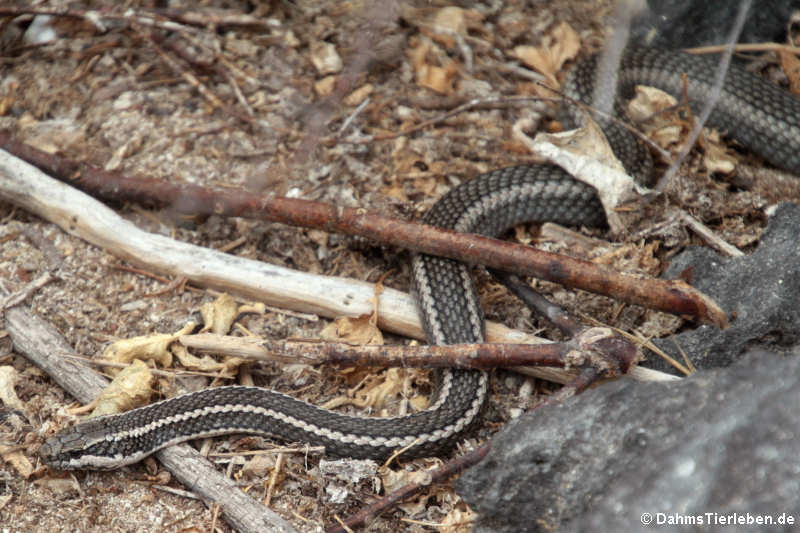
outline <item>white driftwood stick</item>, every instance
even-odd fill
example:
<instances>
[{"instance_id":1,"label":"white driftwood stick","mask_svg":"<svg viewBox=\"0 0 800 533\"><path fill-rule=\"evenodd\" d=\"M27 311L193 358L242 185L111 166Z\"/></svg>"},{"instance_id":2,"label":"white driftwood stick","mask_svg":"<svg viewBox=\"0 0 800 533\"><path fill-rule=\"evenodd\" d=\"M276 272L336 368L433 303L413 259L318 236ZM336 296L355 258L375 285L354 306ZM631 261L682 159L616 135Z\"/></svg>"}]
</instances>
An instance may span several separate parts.
<instances>
[{"instance_id":1,"label":"white driftwood stick","mask_svg":"<svg viewBox=\"0 0 800 533\"><path fill-rule=\"evenodd\" d=\"M205 500L218 503L226 520L238 531L245 533L296 533L296 529L272 510L262 505L239 488L234 481L220 472L188 444L183 443L160 450L157 455L162 464L181 482ZM51 324L20 306L5 310L5 325L14 344L14 349L46 371L59 385L82 403L89 403L108 385L108 381L93 370L82 366L61 354L72 353L72 348L58 331ZM0 298L6 295L0 286ZM4 182L2 170L0 171L0 182Z\"/></svg>"},{"instance_id":2,"label":"white driftwood stick","mask_svg":"<svg viewBox=\"0 0 800 533\"><path fill-rule=\"evenodd\" d=\"M310 274L228 254L171 239L164 236L143 231L95 199L46 175L36 168L0 149L0 197L58 225L64 230L132 263L150 270L176 276L183 276L201 286L226 291L274 306L333 318L343 316L358 316L373 312L374 284L351 279ZM424 334L413 298L406 293L385 287L379 298L378 316L380 328L409 337L424 339ZM487 337L490 342L540 343L549 341L490 321L487 325ZM559 383L569 382L575 374L557 368L524 368L524 373ZM675 376L634 366L629 375L635 379L650 381L674 380Z\"/></svg>"}]
</instances>

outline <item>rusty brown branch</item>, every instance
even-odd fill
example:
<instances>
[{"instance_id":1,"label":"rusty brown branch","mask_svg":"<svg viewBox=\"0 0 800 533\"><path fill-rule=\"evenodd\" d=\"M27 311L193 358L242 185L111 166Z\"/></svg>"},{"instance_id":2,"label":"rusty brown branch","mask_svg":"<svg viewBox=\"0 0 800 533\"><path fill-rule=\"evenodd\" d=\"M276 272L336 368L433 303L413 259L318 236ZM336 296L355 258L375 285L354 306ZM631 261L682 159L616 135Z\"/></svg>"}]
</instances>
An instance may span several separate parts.
<instances>
[{"instance_id":1,"label":"rusty brown branch","mask_svg":"<svg viewBox=\"0 0 800 533\"><path fill-rule=\"evenodd\" d=\"M135 201L151 205L168 206L174 211L194 215L219 215L251 218L364 237L383 244L407 248L418 252L447 257L473 264L483 264L495 269L527 275L608 296L630 303L664 311L723 327L727 326L727 319L723 311L710 299L681 280L661 280L620 273L584 260L558 255L522 245L385 217L361 209L349 208L307 200L259 195L243 190L216 190L193 185L175 185L165 180L120 175L42 152L32 147L14 140L9 132L0 132L0 147L27 161L56 178L74 185L95 196L114 201Z\"/></svg>"},{"instance_id":2,"label":"rusty brown branch","mask_svg":"<svg viewBox=\"0 0 800 533\"><path fill-rule=\"evenodd\" d=\"M336 364L349 367L362 367L366 366L444 368L452 367L485 369L499 367L530 365L565 367L564 357L575 347L564 343L558 343L534 345L526 344L469 344L438 346L430 345L409 346L397 345L359 345L306 341L273 341L267 340L260 343L266 352L288 358L293 361L301 361L306 364Z\"/></svg>"},{"instance_id":3,"label":"rusty brown branch","mask_svg":"<svg viewBox=\"0 0 800 533\"><path fill-rule=\"evenodd\" d=\"M424 484L414 483L406 485L372 504L338 525L332 526L326 529L326 533L342 533L348 528L358 527L377 517L383 511L423 490L430 485L443 481L480 462L491 450L491 438L481 446L470 452L450 461L441 467L430 472L430 480ZM555 394L534 408L540 409L563 401L576 394L580 393L601 377L602 371L596 367L585 366L574 380L563 387Z\"/></svg>"},{"instance_id":4,"label":"rusty brown branch","mask_svg":"<svg viewBox=\"0 0 800 533\"><path fill-rule=\"evenodd\" d=\"M616 335L610 328L600 327L584 328L570 340L558 343L533 344L492 343L437 346L431 345L362 345L311 340L289 340L277 341L210 334L206 333L180 336L180 341L183 346L197 350L254 360L264 360L313 365L332 364L348 367L378 366L383 367L448 368L453 367L483 369L532 365L555 367L581 367L589 365L597 368L604 377L613 377L627 372L640 353L634 344Z\"/></svg>"}]
</instances>

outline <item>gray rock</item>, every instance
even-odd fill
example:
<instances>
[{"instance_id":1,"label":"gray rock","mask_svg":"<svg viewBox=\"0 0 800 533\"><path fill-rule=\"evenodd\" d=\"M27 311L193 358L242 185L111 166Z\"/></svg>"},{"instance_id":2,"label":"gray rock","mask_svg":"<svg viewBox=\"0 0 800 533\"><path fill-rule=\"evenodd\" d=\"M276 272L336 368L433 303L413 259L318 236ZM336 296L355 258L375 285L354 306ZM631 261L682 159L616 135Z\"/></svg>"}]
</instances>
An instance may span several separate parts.
<instances>
[{"instance_id":1,"label":"gray rock","mask_svg":"<svg viewBox=\"0 0 800 533\"><path fill-rule=\"evenodd\" d=\"M631 27L631 38L635 44L672 49L723 44L727 42L737 14L739 1L733 0L648 0L649 9L635 20ZM784 42L786 38L786 23L794 10L800 9L800 0L754 0L738 40L743 43L748 42Z\"/></svg>"},{"instance_id":2,"label":"gray rock","mask_svg":"<svg viewBox=\"0 0 800 533\"><path fill-rule=\"evenodd\" d=\"M757 526L744 524L728 530L761 530L778 531L796 529L800 516L800 422L800 357L754 352L728 368L698 373L684 380L667 384L645 383L621 380L597 387L559 405L549 406L526 414L495 436L489 456L457 480L457 490L480 516L475 532L567 531L692 531L691 527L662 525L642 526L642 514L650 513L656 520L690 516L704 520L701 530L716 530L721 517L771 516L775 521L793 512L794 525Z\"/></svg>"},{"instance_id":3,"label":"gray rock","mask_svg":"<svg viewBox=\"0 0 800 533\"><path fill-rule=\"evenodd\" d=\"M738 258L725 258L706 248L700 247L689 248L674 258L663 277L678 278L684 270L691 272L691 284L716 300L727 314L734 317L729 328L724 331L712 326L701 326L655 343L668 353L676 352L674 340L687 354L697 368L711 368L729 365L748 349L761 348L777 351L790 351L800 343L800 246L797 241L800 230L800 204L781 204L772 216L757 248L752 254ZM651 354L645 366L665 371L673 371L662 359Z\"/></svg>"}]
</instances>

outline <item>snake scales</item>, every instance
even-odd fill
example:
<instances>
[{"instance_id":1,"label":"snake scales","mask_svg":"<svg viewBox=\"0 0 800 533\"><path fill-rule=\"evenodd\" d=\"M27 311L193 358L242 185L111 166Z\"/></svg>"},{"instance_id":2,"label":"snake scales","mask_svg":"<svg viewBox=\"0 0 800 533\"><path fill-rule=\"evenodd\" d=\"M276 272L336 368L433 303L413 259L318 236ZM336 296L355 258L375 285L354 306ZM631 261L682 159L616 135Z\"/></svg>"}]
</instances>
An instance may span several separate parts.
<instances>
[{"instance_id":1,"label":"snake scales","mask_svg":"<svg viewBox=\"0 0 800 533\"><path fill-rule=\"evenodd\" d=\"M425 456L451 448L477 420L487 395L488 379L485 372L455 369L441 372L437 395L428 410L400 417L372 418L346 415L318 408L283 394L260 388L232 386L205 390L173 398L121 414L89 420L54 435L39 450L45 461L56 468L113 468L133 463L161 448L189 439L232 433L255 433L325 446L328 454L361 458L384 458L400 447L411 446L406 456ZM450 191L437 202L423 220L430 224L494 236L519 223L529 221L554 221L571 225L599 225L606 220L594 190L555 166L539 165L507 168L488 172ZM730 70L709 123L776 166L800 173L800 100L760 78L734 66ZM429 342L437 344L470 343L483 341L484 320L468 267L452 260L416 254L412 263L413 284ZM619 94L628 95L635 84L652 85L680 97L683 73L687 76L689 101L697 112L708 100L716 68L716 58L652 49L632 49L625 52L619 70ZM629 170L643 167L642 153L624 130L605 124L604 129L614 149ZM564 89L573 98L586 101L594 83L595 59L590 59L573 68Z\"/></svg>"}]
</instances>

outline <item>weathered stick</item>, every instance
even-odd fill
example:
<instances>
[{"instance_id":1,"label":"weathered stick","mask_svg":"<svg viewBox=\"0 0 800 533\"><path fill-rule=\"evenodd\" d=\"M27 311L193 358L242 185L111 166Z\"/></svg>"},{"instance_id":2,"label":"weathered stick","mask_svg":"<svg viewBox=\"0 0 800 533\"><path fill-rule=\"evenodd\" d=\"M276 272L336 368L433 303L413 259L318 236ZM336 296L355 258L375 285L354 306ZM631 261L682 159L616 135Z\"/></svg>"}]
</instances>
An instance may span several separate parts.
<instances>
[{"instance_id":1,"label":"weathered stick","mask_svg":"<svg viewBox=\"0 0 800 533\"><path fill-rule=\"evenodd\" d=\"M587 261L551 253L526 246L472 234L463 234L453 231L381 216L361 209L348 208L307 200L253 194L249 191L213 190L194 185L177 186L164 180L119 175L65 160L13 140L7 132L0 132L0 145L57 177L101 197L122 201L131 201L167 206L180 213L195 215L217 215L252 218L364 237L383 244L400 247L523 275L527 275L612 297L619 300L688 317L701 322L727 327L726 315L712 300L681 280L662 280L623 273Z\"/></svg>"},{"instance_id":2,"label":"weathered stick","mask_svg":"<svg viewBox=\"0 0 800 533\"><path fill-rule=\"evenodd\" d=\"M0 150L0 197L60 226L64 230L135 264L158 272L183 276L199 285L227 291L274 306L333 318L341 316L357 316L373 312L374 285L361 281L309 274L219 252L143 231L98 201L77 190L47 176L34 167ZM424 339L424 334L413 299L408 294L386 287L379 298L378 325L382 329L413 338ZM491 342L540 343L549 341L489 321L487 325L487 339ZM559 383L567 383L573 379L573 373L561 369L525 367L524 373ZM647 375L646 380L676 379L669 375L634 366L630 375L637 379Z\"/></svg>"},{"instance_id":3,"label":"weathered stick","mask_svg":"<svg viewBox=\"0 0 800 533\"><path fill-rule=\"evenodd\" d=\"M185 335L180 337L181 344L188 347L247 358L314 365L323 364L335 364L348 367L380 366L384 367L451 368L464 368L485 369L526 365L561 367L576 366L581 357L601 356L605 360L618 360L620 364L607 367L603 377L617 376L627 372L637 356L635 346L615 336L609 328L594 327L585 329L569 341L534 345L493 343L438 346L432 345L407 346L403 345L356 345L352 344L308 341L278 341L262 340L255 342L251 339L209 334Z\"/></svg>"},{"instance_id":4,"label":"weathered stick","mask_svg":"<svg viewBox=\"0 0 800 533\"><path fill-rule=\"evenodd\" d=\"M344 533L369 521L385 510L425 488L445 480L478 463L487 455L491 448L491 440L479 447L448 462L444 465L431 471L429 479L424 483L410 483L393 492L375 503L361 510L341 524L326 529L324 533Z\"/></svg>"},{"instance_id":5,"label":"weathered stick","mask_svg":"<svg viewBox=\"0 0 800 533\"><path fill-rule=\"evenodd\" d=\"M218 471L189 444L179 444L157 452L158 459L178 480L202 498L219 504L227 521L240 532L257 533L262 532L291 533L296 531L288 522L246 494L236 486L235 482ZM60 355L74 352L69 345L56 329L40 318L17 306L7 310L5 324L17 352L23 355L50 375L64 390L83 403L90 403L108 384L107 380L91 369Z\"/></svg>"}]
</instances>

